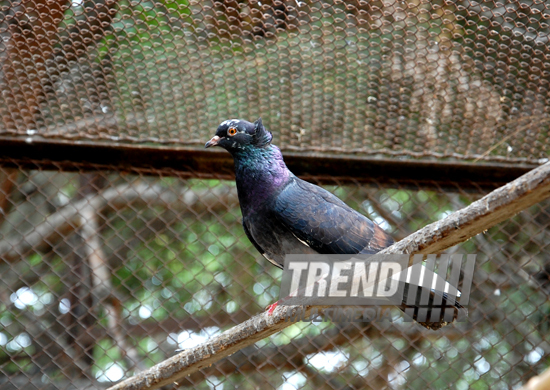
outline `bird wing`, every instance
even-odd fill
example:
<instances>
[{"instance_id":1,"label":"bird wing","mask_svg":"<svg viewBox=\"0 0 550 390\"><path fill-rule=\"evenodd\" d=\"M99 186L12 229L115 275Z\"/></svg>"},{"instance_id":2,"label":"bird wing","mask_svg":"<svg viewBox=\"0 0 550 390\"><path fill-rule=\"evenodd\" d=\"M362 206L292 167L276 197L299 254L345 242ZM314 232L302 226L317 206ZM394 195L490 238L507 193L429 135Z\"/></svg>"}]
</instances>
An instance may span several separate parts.
<instances>
[{"instance_id":1,"label":"bird wing","mask_svg":"<svg viewBox=\"0 0 550 390\"><path fill-rule=\"evenodd\" d=\"M363 253L370 254L375 253L395 242L390 236L366 217L349 207L337 197L324 189L313 184L294 177L278 195L274 203L274 215L293 235L319 253L324 254L352 254Z\"/></svg>"},{"instance_id":2,"label":"bird wing","mask_svg":"<svg viewBox=\"0 0 550 390\"><path fill-rule=\"evenodd\" d=\"M294 177L279 194L275 200L273 208L273 214L280 224L298 239L320 254L374 254L391 245L394 241L390 236L374 223L364 216L351 208L338 198L329 192L317 186ZM432 313L431 305L448 307L454 305L453 319L459 317L459 312L462 308L455 298L459 294L456 288L444 285L444 291L435 290L435 285L424 286L431 289L427 304L422 306L422 310L429 310L419 317L420 312L418 308L423 292L423 288L415 288L414 303L408 304L411 285L406 283L401 309L413 308L412 317L426 327L430 329L438 329L446 324L446 312L440 310ZM425 270L424 275L431 273L438 277L431 271ZM437 295L441 298L436 304ZM446 292L451 292L451 296Z\"/></svg>"}]
</instances>

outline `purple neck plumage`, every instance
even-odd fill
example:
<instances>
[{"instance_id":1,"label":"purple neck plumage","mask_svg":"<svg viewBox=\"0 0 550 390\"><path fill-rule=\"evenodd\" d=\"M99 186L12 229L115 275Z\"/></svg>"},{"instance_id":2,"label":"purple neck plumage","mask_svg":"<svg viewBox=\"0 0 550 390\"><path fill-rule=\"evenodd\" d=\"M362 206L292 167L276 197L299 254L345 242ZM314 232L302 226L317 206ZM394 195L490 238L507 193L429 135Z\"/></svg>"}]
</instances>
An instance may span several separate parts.
<instances>
[{"instance_id":1,"label":"purple neck plumage","mask_svg":"<svg viewBox=\"0 0 550 390\"><path fill-rule=\"evenodd\" d=\"M259 207L285 184L287 183L292 174L286 166L279 148L273 145L268 145L261 148L250 146L233 154L235 164L236 180L239 199L243 213L253 211Z\"/></svg>"}]
</instances>

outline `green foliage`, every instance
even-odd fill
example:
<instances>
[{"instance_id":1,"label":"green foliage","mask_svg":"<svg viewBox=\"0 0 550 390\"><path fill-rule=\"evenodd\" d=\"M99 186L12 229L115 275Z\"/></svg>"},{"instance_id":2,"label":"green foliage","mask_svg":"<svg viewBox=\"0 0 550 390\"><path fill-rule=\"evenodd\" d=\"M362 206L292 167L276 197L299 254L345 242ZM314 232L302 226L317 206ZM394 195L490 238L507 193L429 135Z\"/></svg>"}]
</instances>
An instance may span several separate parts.
<instances>
[{"instance_id":1,"label":"green foliage","mask_svg":"<svg viewBox=\"0 0 550 390\"><path fill-rule=\"evenodd\" d=\"M111 31L99 44L97 62L107 61L113 68L112 103L117 114L140 113L155 120L157 130L146 127L149 133L134 135L152 142L163 127L177 129L174 136L190 144L203 144L221 118L239 116L253 118L261 115L272 129L315 129L315 138L322 145L353 148L367 144L373 150L392 150L409 143L409 134L424 134L426 118L421 106L412 104L417 81L405 72L391 73L391 58L406 61L406 54L416 48L410 37L435 44L447 35L444 20L426 18L421 11L393 24L392 29L362 28L348 24L345 3L312 11L307 26L279 33L275 39L231 41L210 33L195 20L189 0L133 1L121 0ZM437 388L477 389L517 387L539 367L550 364L549 357L535 347L547 338L550 307L545 292L521 280L514 270L533 273L544 265L545 234L534 230L529 217L541 213L536 208L461 245L460 253L479 253L479 282L472 293L471 323L457 325L461 338L442 332L416 339L388 335L378 340L351 340L337 350L348 358L353 375L366 376L386 364L400 369L396 384L414 389ZM218 313L253 315L277 299L281 272L261 258L243 234L238 207L177 213L162 206L128 206L121 211L108 209L102 212L101 235L112 272L111 283L123 306L122 315L125 324L148 325L170 319L205 321ZM63 246L46 253L28 253L10 278L39 274L38 281L29 282L37 301L22 308L0 304L0 364L4 373L30 372L37 368L28 356L36 352L36 346L19 347L13 342L25 332L24 310L36 315L48 328L52 314L61 317L59 302L67 293L67 280L77 266ZM420 189L369 189L335 185L326 187L358 210L362 210L390 231L412 232L474 201L475 196ZM481 17L461 14L452 38L473 59L483 58L483 68L467 73L492 82L504 66L508 75L517 76L522 71L519 62L499 63L496 40L485 54L475 50L479 38L488 39L495 28L503 40L511 39L513 33ZM256 388L267 382L276 387L288 377L302 373L277 370L209 379L195 388L210 388L222 379L227 387ZM79 186L76 174L57 187L34 195L17 194L34 205L29 217L43 219L54 207L49 203L57 196L69 201L75 198ZM257 347L285 345L294 340L321 336L335 324L297 324L259 343ZM94 375L99 375L115 363L127 369L121 350L109 337L100 336L92 352ZM148 366L165 359L157 338L126 335ZM436 125L438 140L449 149L464 139L458 123L450 119ZM189 180L183 184L193 193L234 191L234 184L218 180ZM491 86L500 92L501 99L518 100L516 93L527 85L520 78L514 87ZM347 373L328 368L319 368L306 361L307 366L333 377L344 388ZM68 30L83 13L83 7L71 6L61 27ZM148 179L166 188L180 189L182 180L172 177ZM107 316L100 303L94 318L99 328L107 328ZM283 143L287 146L300 147L303 141L295 130ZM346 116L345 102L351 101L358 107L353 118ZM401 105L379 101L380 96L397 96ZM456 92L459 78L450 78L447 89ZM138 178L112 176L112 182L130 182ZM314 382L299 378L304 389L316 388ZM306 110L293 110L288 98L300 103ZM457 98L454 117L465 116ZM374 202L400 225L387 221ZM6 294L10 295L26 286L24 280ZM358 128L364 129L359 140L349 135ZM537 142L546 142L548 123ZM300 36L301 28L309 30L307 42ZM396 121L395 127L384 127L388 117ZM395 359L388 361L385 353L398 351ZM420 153L425 145L413 144L412 151ZM435 94L435 86L428 86L425 95ZM5 225L21 227L14 218ZM503 155L504 144L492 154ZM540 16L534 15L528 23L536 23ZM514 268L501 259L514 260ZM229 320L221 328L234 325ZM476 29L468 27L473 19Z\"/></svg>"}]
</instances>

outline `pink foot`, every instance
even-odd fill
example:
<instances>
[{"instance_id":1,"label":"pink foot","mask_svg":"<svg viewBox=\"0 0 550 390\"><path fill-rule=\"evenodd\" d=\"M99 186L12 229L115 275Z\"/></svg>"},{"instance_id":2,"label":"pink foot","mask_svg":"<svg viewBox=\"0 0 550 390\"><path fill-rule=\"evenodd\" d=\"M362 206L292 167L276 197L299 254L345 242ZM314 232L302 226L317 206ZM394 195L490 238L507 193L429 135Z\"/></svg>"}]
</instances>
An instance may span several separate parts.
<instances>
[{"instance_id":1,"label":"pink foot","mask_svg":"<svg viewBox=\"0 0 550 390\"><path fill-rule=\"evenodd\" d=\"M267 306L265 310L267 311L268 316L271 316L276 308L277 308L279 302L278 301L274 303L268 306Z\"/></svg>"}]
</instances>

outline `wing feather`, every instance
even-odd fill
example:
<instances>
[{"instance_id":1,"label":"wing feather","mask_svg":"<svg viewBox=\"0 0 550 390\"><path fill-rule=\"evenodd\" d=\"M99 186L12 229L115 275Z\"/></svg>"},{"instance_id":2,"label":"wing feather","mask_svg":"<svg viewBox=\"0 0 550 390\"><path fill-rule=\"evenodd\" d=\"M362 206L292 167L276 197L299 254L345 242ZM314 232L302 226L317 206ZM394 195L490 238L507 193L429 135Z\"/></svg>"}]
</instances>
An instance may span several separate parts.
<instances>
[{"instance_id":1,"label":"wing feather","mask_svg":"<svg viewBox=\"0 0 550 390\"><path fill-rule=\"evenodd\" d=\"M273 215L300 240L305 242L316 251L322 254L340 254L375 253L392 244L394 240L379 227L367 218L348 206L344 202L334 195L320 187L297 178L293 178L283 190L278 194L275 202Z\"/></svg>"}]
</instances>

